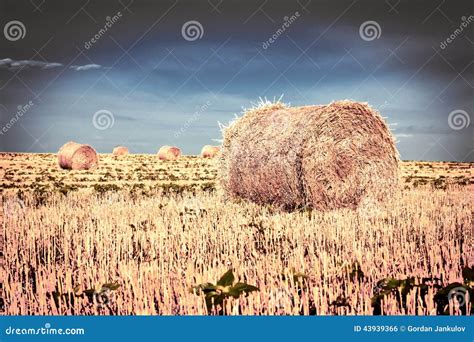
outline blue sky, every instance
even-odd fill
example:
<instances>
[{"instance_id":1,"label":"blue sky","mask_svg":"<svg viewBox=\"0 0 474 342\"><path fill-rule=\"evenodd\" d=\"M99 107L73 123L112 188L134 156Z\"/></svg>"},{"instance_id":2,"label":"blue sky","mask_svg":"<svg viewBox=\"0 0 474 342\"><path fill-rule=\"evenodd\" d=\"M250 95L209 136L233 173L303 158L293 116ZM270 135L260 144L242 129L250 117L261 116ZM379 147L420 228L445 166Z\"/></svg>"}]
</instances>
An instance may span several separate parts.
<instances>
[{"instance_id":1,"label":"blue sky","mask_svg":"<svg viewBox=\"0 0 474 342\"><path fill-rule=\"evenodd\" d=\"M322 104L345 98L367 102L379 110L391 125L398 140L397 146L403 159L474 161L474 147L472 118L474 106L474 65L473 61L474 21L469 21L473 5L468 1L457 1L449 6L429 1L408 2L350 1L239 1L170 1L157 3L150 1L78 1L66 8L60 1L49 1L41 5L28 2L1 0L2 27L14 20L22 22L26 37L12 41L0 36L0 99L1 123L3 127L16 115L18 108L32 101L33 105L0 137L1 149L7 151L54 152L66 141L72 140L91 144L100 152L110 152L115 145L125 144L135 153L155 153L162 144L180 145L185 154L198 154L201 146L221 137L217 121L226 122L262 97L279 98L292 105ZM184 39L182 28L188 21L197 21L202 28L202 36L196 40ZM120 16L88 50L85 46L118 11ZM366 36L359 30L365 22L375 22L376 38ZM106 129L94 121L94 114L100 112L113 119L113 125L105 121ZM446 47L440 47L464 22L465 26ZM262 45L273 36L277 38L266 48ZM283 32L276 32L291 20Z\"/></svg>"}]
</instances>

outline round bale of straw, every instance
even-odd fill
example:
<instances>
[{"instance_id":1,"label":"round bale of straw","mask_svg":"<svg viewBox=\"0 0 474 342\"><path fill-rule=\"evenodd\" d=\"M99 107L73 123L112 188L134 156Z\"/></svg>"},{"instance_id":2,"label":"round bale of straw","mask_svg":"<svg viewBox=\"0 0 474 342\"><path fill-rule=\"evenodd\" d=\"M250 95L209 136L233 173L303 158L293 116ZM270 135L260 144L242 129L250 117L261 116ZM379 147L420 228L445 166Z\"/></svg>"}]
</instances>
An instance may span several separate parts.
<instances>
[{"instance_id":1,"label":"round bale of straw","mask_svg":"<svg viewBox=\"0 0 474 342\"><path fill-rule=\"evenodd\" d=\"M177 147L165 145L160 148L158 152L158 158L161 160L174 160L178 159L181 154L181 150Z\"/></svg>"},{"instance_id":2,"label":"round bale of straw","mask_svg":"<svg viewBox=\"0 0 474 342\"><path fill-rule=\"evenodd\" d=\"M216 146L206 145L202 148L201 152L201 156L204 158L212 158L216 157L220 150L220 147Z\"/></svg>"},{"instance_id":3,"label":"round bale of straw","mask_svg":"<svg viewBox=\"0 0 474 342\"><path fill-rule=\"evenodd\" d=\"M97 152L90 145L80 144L72 141L67 143L61 147L58 153L58 161L59 165L62 169L79 170L88 170L97 167L98 163L98 157Z\"/></svg>"},{"instance_id":4,"label":"round bale of straw","mask_svg":"<svg viewBox=\"0 0 474 342\"><path fill-rule=\"evenodd\" d=\"M323 211L339 208L356 208L367 201L382 200L397 186L399 157L390 130L380 115L366 103L360 103L344 100L321 106L288 107L280 102L250 110L224 130L222 152L220 156L219 179L224 191L229 197L247 199L260 204L273 204L285 210L292 210L300 208L310 208Z\"/></svg>"},{"instance_id":5,"label":"round bale of straw","mask_svg":"<svg viewBox=\"0 0 474 342\"><path fill-rule=\"evenodd\" d=\"M113 150L112 154L116 156L128 155L129 153L129 149L127 147L123 146L116 146Z\"/></svg>"}]
</instances>

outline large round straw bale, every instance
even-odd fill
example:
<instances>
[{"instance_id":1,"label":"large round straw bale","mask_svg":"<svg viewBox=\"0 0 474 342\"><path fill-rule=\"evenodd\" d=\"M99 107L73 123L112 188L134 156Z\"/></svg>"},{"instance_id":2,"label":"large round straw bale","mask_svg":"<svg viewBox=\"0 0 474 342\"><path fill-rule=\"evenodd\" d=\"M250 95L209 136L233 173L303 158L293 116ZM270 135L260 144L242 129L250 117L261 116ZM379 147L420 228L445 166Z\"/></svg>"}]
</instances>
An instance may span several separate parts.
<instances>
[{"instance_id":1,"label":"large round straw bale","mask_svg":"<svg viewBox=\"0 0 474 342\"><path fill-rule=\"evenodd\" d=\"M129 154L129 149L127 147L123 146L116 146L113 150L112 154L116 156L127 155Z\"/></svg>"},{"instance_id":2,"label":"large round straw bale","mask_svg":"<svg viewBox=\"0 0 474 342\"><path fill-rule=\"evenodd\" d=\"M161 160L174 160L178 159L181 154L181 150L178 147L170 146L165 145L160 148L158 152L158 158Z\"/></svg>"},{"instance_id":3,"label":"large round straw bale","mask_svg":"<svg viewBox=\"0 0 474 342\"><path fill-rule=\"evenodd\" d=\"M91 169L97 167L98 163L98 156L96 151L90 145L80 144L72 141L67 143L61 147L58 153L58 161L59 165L62 169L81 170L86 170Z\"/></svg>"},{"instance_id":4,"label":"large round straw bale","mask_svg":"<svg viewBox=\"0 0 474 342\"><path fill-rule=\"evenodd\" d=\"M273 204L287 210L306 207L321 210L328 210L338 208L355 208L367 198L381 200L396 188L398 180L398 167L399 159L393 138L385 122L379 114L365 103L360 103L344 100L321 106L288 107L280 103L269 105L249 111L224 130L222 152L220 157L219 178L224 191L231 197L248 199L261 204Z\"/></svg>"},{"instance_id":5,"label":"large round straw bale","mask_svg":"<svg viewBox=\"0 0 474 342\"><path fill-rule=\"evenodd\" d=\"M220 150L220 147L218 146L205 145L202 149L201 152L201 156L205 158L212 158L216 157Z\"/></svg>"}]
</instances>

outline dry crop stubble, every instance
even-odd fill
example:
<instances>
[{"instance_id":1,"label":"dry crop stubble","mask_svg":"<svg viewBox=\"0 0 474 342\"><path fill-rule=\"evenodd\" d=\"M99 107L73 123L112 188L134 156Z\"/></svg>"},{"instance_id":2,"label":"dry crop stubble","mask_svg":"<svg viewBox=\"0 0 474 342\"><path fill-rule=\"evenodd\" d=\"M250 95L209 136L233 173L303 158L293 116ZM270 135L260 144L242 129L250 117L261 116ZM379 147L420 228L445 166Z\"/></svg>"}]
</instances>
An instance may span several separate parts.
<instances>
[{"instance_id":1,"label":"dry crop stubble","mask_svg":"<svg viewBox=\"0 0 474 342\"><path fill-rule=\"evenodd\" d=\"M375 215L360 215L357 211L342 209L326 212L308 211L284 213L269 206L260 206L246 202L228 202L215 193L200 192L177 195L156 194L150 197L133 198L126 192L98 194L75 192L65 195L53 194L39 206L32 193L26 192L22 195L23 205L5 213L2 235L5 239L2 279L8 279L2 290L7 314L207 314L203 297L190 293L189 288L197 284L216 281L230 266L239 280L259 287L260 291L225 302L226 312L233 314L372 314L371 298L378 280L387 277L441 277L444 284L461 280L461 260L466 264L473 256L472 244L467 243L472 221L469 187L452 186L448 190L422 189L409 189L397 193L394 201ZM113 302L103 308L81 299L70 303L63 299L57 306L50 294L59 288L68 294L76 287L93 288L108 282L117 282L121 285L115 292ZM434 288L424 297L414 288L408 293L406 306L401 307L395 296L387 296L382 303L382 312L388 314L428 314L436 307L433 298ZM302 272L307 278L302 285L290 276L296 272ZM360 265L363 276L353 278L354 264Z\"/></svg>"}]
</instances>

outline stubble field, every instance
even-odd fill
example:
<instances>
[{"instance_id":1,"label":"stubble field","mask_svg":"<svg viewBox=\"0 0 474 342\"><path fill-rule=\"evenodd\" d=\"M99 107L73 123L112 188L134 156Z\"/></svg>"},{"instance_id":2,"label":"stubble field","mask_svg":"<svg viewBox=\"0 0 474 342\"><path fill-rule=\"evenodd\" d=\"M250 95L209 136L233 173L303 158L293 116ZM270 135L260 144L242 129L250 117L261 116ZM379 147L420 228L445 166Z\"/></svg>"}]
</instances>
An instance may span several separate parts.
<instances>
[{"instance_id":1,"label":"stubble field","mask_svg":"<svg viewBox=\"0 0 474 342\"><path fill-rule=\"evenodd\" d=\"M100 156L100 167L92 171L68 171L58 169L55 154L13 154L0 154L0 187L2 191L1 274L2 281L0 305L1 314L150 314L154 315L223 314L263 315L286 314L414 314L423 315L472 313L472 267L474 263L472 201L474 186L474 167L472 163L402 162L402 188L386 206L355 211L344 209L324 213L308 210L290 213L281 212L272 207L226 200L216 183L217 161L188 156L175 161L159 161L154 155Z\"/></svg>"}]
</instances>

